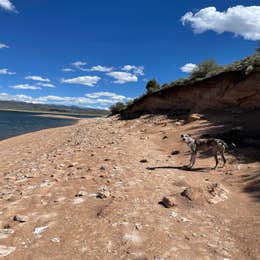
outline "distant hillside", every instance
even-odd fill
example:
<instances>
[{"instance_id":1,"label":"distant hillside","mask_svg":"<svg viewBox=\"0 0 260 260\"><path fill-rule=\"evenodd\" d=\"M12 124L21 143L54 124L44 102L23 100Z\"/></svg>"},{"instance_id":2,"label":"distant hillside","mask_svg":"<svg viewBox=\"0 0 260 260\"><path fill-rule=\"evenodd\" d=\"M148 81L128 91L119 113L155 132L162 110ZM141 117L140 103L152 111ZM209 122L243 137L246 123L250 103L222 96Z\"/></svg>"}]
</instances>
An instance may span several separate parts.
<instances>
[{"instance_id":1,"label":"distant hillside","mask_svg":"<svg viewBox=\"0 0 260 260\"><path fill-rule=\"evenodd\" d=\"M109 113L105 110L89 108L82 108L74 106L68 106L49 104L35 104L23 102L9 101L0 101L0 110L17 110L21 111L42 112L51 113L72 114L82 115L97 116L101 116L106 115Z\"/></svg>"}]
</instances>

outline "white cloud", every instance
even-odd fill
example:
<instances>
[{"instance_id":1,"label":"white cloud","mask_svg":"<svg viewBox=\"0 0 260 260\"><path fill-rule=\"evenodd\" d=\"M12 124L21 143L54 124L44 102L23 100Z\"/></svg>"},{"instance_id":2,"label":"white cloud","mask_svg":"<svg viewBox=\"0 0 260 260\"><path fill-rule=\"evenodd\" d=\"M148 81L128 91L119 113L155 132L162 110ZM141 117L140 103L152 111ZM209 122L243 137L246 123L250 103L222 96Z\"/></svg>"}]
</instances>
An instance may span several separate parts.
<instances>
[{"instance_id":1,"label":"white cloud","mask_svg":"<svg viewBox=\"0 0 260 260\"><path fill-rule=\"evenodd\" d=\"M42 88L35 86L27 84L20 84L18 85L11 86L11 88L16 89L31 90L38 90Z\"/></svg>"},{"instance_id":2,"label":"white cloud","mask_svg":"<svg viewBox=\"0 0 260 260\"><path fill-rule=\"evenodd\" d=\"M36 97L36 98L26 95L23 94L19 95L13 95L6 93L0 93L0 100L10 100L26 102L31 103L52 104L67 105L73 105L83 107L89 107L107 109L110 105L115 103L119 97L124 97L124 100L128 100L129 98L113 93L107 92L103 92L105 95L103 99L100 98L100 94L91 93L94 95L92 96L97 96L97 98L91 98L87 96L88 94L82 97L75 97L67 96L63 97L59 96L52 96L52 95Z\"/></svg>"},{"instance_id":3,"label":"white cloud","mask_svg":"<svg viewBox=\"0 0 260 260\"><path fill-rule=\"evenodd\" d=\"M95 66L94 66L89 70L92 71L105 72L109 72L113 70L113 68L111 67L107 67L99 65Z\"/></svg>"},{"instance_id":4,"label":"white cloud","mask_svg":"<svg viewBox=\"0 0 260 260\"><path fill-rule=\"evenodd\" d=\"M137 82L138 80L137 76L132 74L128 72L115 71L107 73L107 75L114 78L115 79L114 83L121 84L123 84L127 82Z\"/></svg>"},{"instance_id":5,"label":"white cloud","mask_svg":"<svg viewBox=\"0 0 260 260\"><path fill-rule=\"evenodd\" d=\"M214 31L220 34L226 32L231 32L237 36L239 35L248 40L260 40L260 6L245 6L240 5L228 8L227 11L221 12L217 11L215 7L209 7L202 9L196 13L188 12L181 18L183 25L190 23L195 33L202 33L208 30Z\"/></svg>"},{"instance_id":6,"label":"white cloud","mask_svg":"<svg viewBox=\"0 0 260 260\"><path fill-rule=\"evenodd\" d=\"M0 74L8 75L12 75L17 74L15 72L11 72L6 68L2 68L4 69L0 69Z\"/></svg>"},{"instance_id":7,"label":"white cloud","mask_svg":"<svg viewBox=\"0 0 260 260\"><path fill-rule=\"evenodd\" d=\"M37 81L46 82L50 82L50 79L41 77L39 76L29 76L25 77L25 79L30 80Z\"/></svg>"},{"instance_id":8,"label":"white cloud","mask_svg":"<svg viewBox=\"0 0 260 260\"><path fill-rule=\"evenodd\" d=\"M76 84L88 86L92 87L93 86L97 84L97 83L101 78L97 76L82 76L78 77L69 79L62 79L61 82L63 83L72 84Z\"/></svg>"},{"instance_id":9,"label":"white cloud","mask_svg":"<svg viewBox=\"0 0 260 260\"><path fill-rule=\"evenodd\" d=\"M186 64L180 68L182 72L189 73L190 73L194 70L198 68L199 67L195 64L191 63L188 63Z\"/></svg>"},{"instance_id":10,"label":"white cloud","mask_svg":"<svg viewBox=\"0 0 260 260\"><path fill-rule=\"evenodd\" d=\"M9 46L3 43L0 43L0 49L9 48Z\"/></svg>"},{"instance_id":11,"label":"white cloud","mask_svg":"<svg viewBox=\"0 0 260 260\"><path fill-rule=\"evenodd\" d=\"M134 73L132 74L139 75L144 75L144 67L142 66L129 65L125 65L122 69L122 70L127 71L131 71Z\"/></svg>"},{"instance_id":12,"label":"white cloud","mask_svg":"<svg viewBox=\"0 0 260 260\"><path fill-rule=\"evenodd\" d=\"M125 96L116 94L117 93L107 92L94 92L92 93L86 94L85 96L89 98L93 98L96 99L94 98L106 97L111 98L111 100L119 101L123 101L127 99Z\"/></svg>"},{"instance_id":13,"label":"white cloud","mask_svg":"<svg viewBox=\"0 0 260 260\"><path fill-rule=\"evenodd\" d=\"M16 12L16 11L15 7L10 0L0 0L0 7L8 11Z\"/></svg>"},{"instance_id":14,"label":"white cloud","mask_svg":"<svg viewBox=\"0 0 260 260\"><path fill-rule=\"evenodd\" d=\"M73 69L69 68L63 68L62 71L65 72L70 72L75 71Z\"/></svg>"},{"instance_id":15,"label":"white cloud","mask_svg":"<svg viewBox=\"0 0 260 260\"><path fill-rule=\"evenodd\" d=\"M36 84L43 87L55 88L55 85L54 85L50 83L43 83L40 82Z\"/></svg>"},{"instance_id":16,"label":"white cloud","mask_svg":"<svg viewBox=\"0 0 260 260\"><path fill-rule=\"evenodd\" d=\"M82 71L86 71L89 70L82 67L85 66L87 63L84 61L76 61L71 64L71 65L77 69Z\"/></svg>"}]
</instances>

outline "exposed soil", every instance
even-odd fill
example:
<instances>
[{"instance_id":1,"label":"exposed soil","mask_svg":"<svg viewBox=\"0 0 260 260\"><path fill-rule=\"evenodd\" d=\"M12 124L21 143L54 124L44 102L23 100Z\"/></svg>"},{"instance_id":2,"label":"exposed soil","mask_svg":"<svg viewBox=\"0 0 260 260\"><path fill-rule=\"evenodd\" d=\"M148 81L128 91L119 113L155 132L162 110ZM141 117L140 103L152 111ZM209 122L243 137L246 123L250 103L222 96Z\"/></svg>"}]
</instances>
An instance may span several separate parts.
<instances>
[{"instance_id":1,"label":"exposed soil","mask_svg":"<svg viewBox=\"0 0 260 260\"><path fill-rule=\"evenodd\" d=\"M129 121L122 121L112 118L86 119L73 126L44 130L5 140L0 142L0 185L0 256L6 254L6 259L153 259L260 259L260 202L259 185L260 165L258 159L248 160L247 154L259 158L259 151L250 147L237 149L227 155L228 162L225 168L209 169L214 166L214 158L206 155L198 156L194 170L188 170L181 167L189 162L189 152L187 146L181 142L179 135L186 132L196 136L210 132L213 126L205 119L199 119L183 125L182 121L170 119L163 116L147 116ZM161 202L165 196L171 203L167 209Z\"/></svg>"}]
</instances>

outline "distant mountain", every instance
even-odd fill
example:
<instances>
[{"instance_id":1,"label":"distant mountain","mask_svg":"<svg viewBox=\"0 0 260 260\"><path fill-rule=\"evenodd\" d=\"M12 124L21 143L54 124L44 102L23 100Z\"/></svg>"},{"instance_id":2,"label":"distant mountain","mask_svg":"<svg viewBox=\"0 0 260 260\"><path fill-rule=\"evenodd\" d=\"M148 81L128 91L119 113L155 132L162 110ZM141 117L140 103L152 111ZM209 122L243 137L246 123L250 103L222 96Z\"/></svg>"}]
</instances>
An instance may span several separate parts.
<instances>
[{"instance_id":1,"label":"distant mountain","mask_svg":"<svg viewBox=\"0 0 260 260\"><path fill-rule=\"evenodd\" d=\"M72 114L76 114L94 116L98 116L107 115L109 111L105 110L89 108L82 108L75 106L69 106L50 104L36 104L23 102L11 101L0 101L0 110L17 110L21 111L42 112L53 113Z\"/></svg>"}]
</instances>

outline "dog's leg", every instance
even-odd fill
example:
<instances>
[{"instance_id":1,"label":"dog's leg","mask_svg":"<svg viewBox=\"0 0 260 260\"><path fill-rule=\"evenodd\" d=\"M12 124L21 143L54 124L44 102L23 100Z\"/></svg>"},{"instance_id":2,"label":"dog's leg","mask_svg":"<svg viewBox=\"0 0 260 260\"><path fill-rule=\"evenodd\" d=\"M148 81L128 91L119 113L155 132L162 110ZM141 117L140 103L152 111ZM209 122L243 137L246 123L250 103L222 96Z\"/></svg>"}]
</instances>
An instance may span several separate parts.
<instances>
[{"instance_id":1,"label":"dog's leg","mask_svg":"<svg viewBox=\"0 0 260 260\"><path fill-rule=\"evenodd\" d=\"M226 159L224 155L224 151L221 151L221 155L223 162L223 166L221 167L224 167L226 163L227 160Z\"/></svg>"},{"instance_id":2,"label":"dog's leg","mask_svg":"<svg viewBox=\"0 0 260 260\"><path fill-rule=\"evenodd\" d=\"M216 163L214 168L212 169L216 169L218 165L219 161L218 160L218 155L217 150L215 153L214 151L214 156Z\"/></svg>"},{"instance_id":3,"label":"dog's leg","mask_svg":"<svg viewBox=\"0 0 260 260\"><path fill-rule=\"evenodd\" d=\"M196 160L197 152L192 152L190 160L190 164L186 167L191 168L194 166Z\"/></svg>"}]
</instances>

